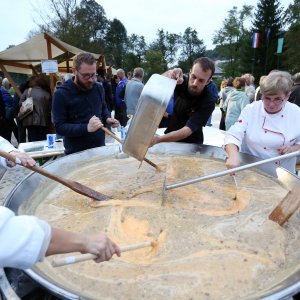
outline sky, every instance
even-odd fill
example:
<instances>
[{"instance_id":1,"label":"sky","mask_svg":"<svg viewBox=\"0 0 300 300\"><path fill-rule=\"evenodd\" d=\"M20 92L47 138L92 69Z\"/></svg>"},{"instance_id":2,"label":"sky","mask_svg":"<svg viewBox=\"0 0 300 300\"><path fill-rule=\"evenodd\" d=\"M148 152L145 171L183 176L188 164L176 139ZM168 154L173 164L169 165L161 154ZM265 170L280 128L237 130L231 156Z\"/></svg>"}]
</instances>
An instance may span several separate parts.
<instances>
[{"instance_id":1,"label":"sky","mask_svg":"<svg viewBox=\"0 0 300 300\"><path fill-rule=\"evenodd\" d=\"M203 40L207 49L213 49L212 39L215 32L222 28L223 21L227 16L229 10L236 6L240 9L245 4L256 6L257 0L250 1L232 0L145 0L95 0L104 8L107 18L111 20L115 18L119 19L123 24L127 30L128 35L133 33L144 36L147 43L154 41L158 30L161 29L170 33L182 34L187 27L190 27L198 32L198 37ZM17 45L26 41L29 32L37 27L35 22L40 18L36 10L48 9L47 0L14 0L13 2L7 1L2 1L1 6L0 47L0 51L4 50L10 45ZM281 5L285 8L294 0L280 0Z\"/></svg>"}]
</instances>

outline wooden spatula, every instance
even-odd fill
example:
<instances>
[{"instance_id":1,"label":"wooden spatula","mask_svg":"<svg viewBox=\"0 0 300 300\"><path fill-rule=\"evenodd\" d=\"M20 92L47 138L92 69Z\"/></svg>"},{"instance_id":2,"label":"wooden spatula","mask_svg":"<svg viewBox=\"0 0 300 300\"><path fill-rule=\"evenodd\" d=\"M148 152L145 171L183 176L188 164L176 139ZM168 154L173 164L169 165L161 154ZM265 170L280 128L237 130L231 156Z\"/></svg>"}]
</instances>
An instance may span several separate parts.
<instances>
[{"instance_id":1,"label":"wooden spatula","mask_svg":"<svg viewBox=\"0 0 300 300\"><path fill-rule=\"evenodd\" d=\"M44 169L37 166L23 166L31 170L44 176L60 183L66 186L76 192L83 195L98 201L102 201L110 198L108 196L103 194L75 181L69 180L53 174L49 172ZM11 161L15 162L15 158L14 156L6 152L2 151L0 151L0 156L1 156ZM16 163L21 164L17 162L16 162Z\"/></svg>"},{"instance_id":2,"label":"wooden spatula","mask_svg":"<svg viewBox=\"0 0 300 300\"><path fill-rule=\"evenodd\" d=\"M283 199L276 207L269 216L269 219L277 223L282 226L293 214L300 206L300 184L298 184L293 187Z\"/></svg>"}]
</instances>

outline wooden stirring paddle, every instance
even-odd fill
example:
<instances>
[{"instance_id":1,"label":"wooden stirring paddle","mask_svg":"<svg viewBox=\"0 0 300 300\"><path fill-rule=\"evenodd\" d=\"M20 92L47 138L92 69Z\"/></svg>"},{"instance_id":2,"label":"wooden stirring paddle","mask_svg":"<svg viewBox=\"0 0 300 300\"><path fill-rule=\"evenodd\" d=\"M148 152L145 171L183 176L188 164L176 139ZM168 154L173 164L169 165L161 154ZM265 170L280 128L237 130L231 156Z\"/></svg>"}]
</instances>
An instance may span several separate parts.
<instances>
[{"instance_id":1,"label":"wooden stirring paddle","mask_svg":"<svg viewBox=\"0 0 300 300\"><path fill-rule=\"evenodd\" d=\"M123 141L120 139L113 133L109 130L103 126L100 128L107 133L109 135L119 142L121 144L123 144ZM153 167L157 169L158 171L159 169L159 167L154 163L145 157L144 156L143 160Z\"/></svg>"},{"instance_id":2,"label":"wooden stirring paddle","mask_svg":"<svg viewBox=\"0 0 300 300\"><path fill-rule=\"evenodd\" d=\"M71 256L55 260L51 263L53 267L58 267L70 264L74 264L80 262L95 259L98 257L96 255L89 253L84 254ZM149 241L137 244L133 244L121 247L120 248L121 252L123 252L130 251L147 247L156 247L158 243L155 241Z\"/></svg>"},{"instance_id":3,"label":"wooden stirring paddle","mask_svg":"<svg viewBox=\"0 0 300 300\"><path fill-rule=\"evenodd\" d=\"M44 169L37 166L23 166L31 170L44 176L60 183L66 186L76 192L83 195L98 201L102 201L110 198L108 196L103 194L75 181L63 178L57 175L55 175L49 172ZM0 156L1 156L20 165L22 164L16 161L15 162L15 157L12 155L6 152L2 151L0 151Z\"/></svg>"},{"instance_id":4,"label":"wooden stirring paddle","mask_svg":"<svg viewBox=\"0 0 300 300\"><path fill-rule=\"evenodd\" d=\"M269 216L269 219L277 223L282 226L293 214L300 206L300 184L298 184L293 187L283 199L276 207Z\"/></svg>"}]
</instances>

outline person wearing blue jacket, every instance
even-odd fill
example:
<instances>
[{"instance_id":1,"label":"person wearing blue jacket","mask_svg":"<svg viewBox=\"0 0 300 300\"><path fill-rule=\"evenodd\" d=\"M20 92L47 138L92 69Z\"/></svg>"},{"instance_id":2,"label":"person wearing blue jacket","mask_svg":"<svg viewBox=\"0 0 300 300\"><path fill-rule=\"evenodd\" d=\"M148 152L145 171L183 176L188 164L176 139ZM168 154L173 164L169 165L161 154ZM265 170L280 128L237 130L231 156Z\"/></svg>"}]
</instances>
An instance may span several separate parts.
<instances>
[{"instance_id":1,"label":"person wearing blue jacket","mask_svg":"<svg viewBox=\"0 0 300 300\"><path fill-rule=\"evenodd\" d=\"M55 126L56 132L64 137L65 154L69 154L88 149L105 145L105 132L100 128L105 124L115 127L119 126L119 121L112 118L106 104L104 92L102 85L96 84L97 73L96 75L96 62L94 56L89 53L82 52L76 55L73 62L73 68L74 78L67 81L62 85L57 87L53 97L52 112L53 122Z\"/></svg>"}]
</instances>

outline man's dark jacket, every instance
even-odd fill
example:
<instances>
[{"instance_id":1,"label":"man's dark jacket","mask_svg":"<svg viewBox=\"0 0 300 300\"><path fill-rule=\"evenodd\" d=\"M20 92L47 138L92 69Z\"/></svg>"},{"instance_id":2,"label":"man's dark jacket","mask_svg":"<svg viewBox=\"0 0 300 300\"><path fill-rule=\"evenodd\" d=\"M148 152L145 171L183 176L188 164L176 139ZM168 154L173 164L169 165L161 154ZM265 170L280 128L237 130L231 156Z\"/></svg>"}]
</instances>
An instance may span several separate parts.
<instances>
[{"instance_id":1,"label":"man's dark jacket","mask_svg":"<svg viewBox=\"0 0 300 300\"><path fill-rule=\"evenodd\" d=\"M178 130L186 126L190 128L192 132L190 136L182 140L178 141L179 142L195 143L202 144L204 139L203 134L202 127L206 125L207 122L215 107L215 103L214 96L210 92L206 86L200 96L192 96L188 91L188 77L184 76L184 80L183 84L176 86L174 93L174 109L169 121L169 124L165 132L166 133Z\"/></svg>"},{"instance_id":2,"label":"man's dark jacket","mask_svg":"<svg viewBox=\"0 0 300 300\"><path fill-rule=\"evenodd\" d=\"M64 137L64 141L65 153L68 154L96 147L105 146L105 134L103 130L99 129L95 132L88 132L87 127L89 121L91 117L96 116L104 123L110 116L105 100L103 88L101 85L95 83L91 90L86 91L80 90L72 80L67 80L62 86L58 86L54 94L53 100L52 111L53 122L55 126L56 132Z\"/></svg>"}]
</instances>

